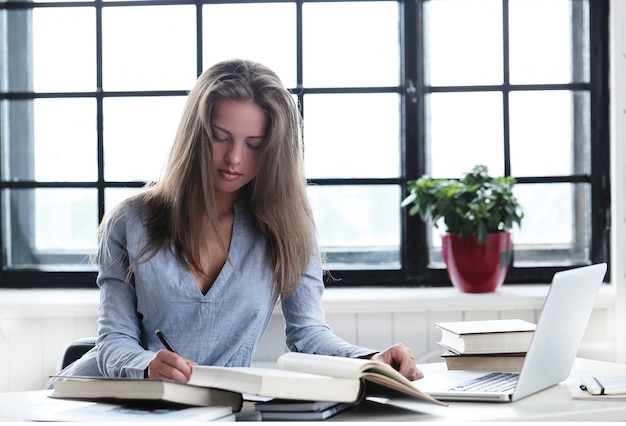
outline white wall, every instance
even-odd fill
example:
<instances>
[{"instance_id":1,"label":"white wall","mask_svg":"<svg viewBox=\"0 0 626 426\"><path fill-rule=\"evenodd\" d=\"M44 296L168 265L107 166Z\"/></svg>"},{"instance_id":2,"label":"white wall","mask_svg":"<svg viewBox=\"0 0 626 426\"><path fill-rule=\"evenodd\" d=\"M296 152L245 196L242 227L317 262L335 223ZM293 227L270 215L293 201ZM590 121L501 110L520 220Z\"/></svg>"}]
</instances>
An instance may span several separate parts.
<instances>
[{"instance_id":1,"label":"white wall","mask_svg":"<svg viewBox=\"0 0 626 426\"><path fill-rule=\"evenodd\" d=\"M324 297L329 323L337 334L349 341L374 348L382 348L394 342L402 342L412 347L417 356L425 360L437 359L438 349L436 345L439 335L433 324L438 321L518 317L535 322L547 290L546 286L509 286L489 295L466 295L450 289L330 289ZM69 340L96 334L97 291L63 290L0 290L0 391L41 389L48 376L57 372L64 346ZM626 3L622 0L611 0L611 48L612 196L612 284L602 289L579 353L582 357L626 363L626 334L623 326L626 322L626 269L623 260L626 255L626 210L623 203L626 198ZM271 362L284 351L282 315L276 312L254 360L259 363Z\"/></svg>"},{"instance_id":2,"label":"white wall","mask_svg":"<svg viewBox=\"0 0 626 426\"><path fill-rule=\"evenodd\" d=\"M622 0L612 0L610 5L611 15L610 20L611 42L611 121L612 193L612 268L611 275L616 286L616 324L620 324L620 331L616 343L616 357L621 362L626 362L626 333L623 326L626 322L626 268L624 261L626 254L626 210L625 206L626 194L626 51L626 3Z\"/></svg>"}]
</instances>

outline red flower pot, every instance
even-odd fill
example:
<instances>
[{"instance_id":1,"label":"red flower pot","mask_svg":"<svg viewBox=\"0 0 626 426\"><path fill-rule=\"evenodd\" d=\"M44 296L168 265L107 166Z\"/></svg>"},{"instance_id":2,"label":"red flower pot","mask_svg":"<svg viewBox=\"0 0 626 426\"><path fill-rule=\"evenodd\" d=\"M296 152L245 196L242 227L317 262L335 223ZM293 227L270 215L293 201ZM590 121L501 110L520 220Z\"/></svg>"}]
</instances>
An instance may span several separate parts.
<instances>
[{"instance_id":1,"label":"red flower pot","mask_svg":"<svg viewBox=\"0 0 626 426\"><path fill-rule=\"evenodd\" d=\"M509 232L499 232L489 234L484 244L479 246L477 237L471 237L464 239L455 234L447 234L442 237L442 255L447 268L448 275L454 286L463 292L472 293L483 293L495 291L504 281L512 256L512 247L511 236Z\"/></svg>"}]
</instances>

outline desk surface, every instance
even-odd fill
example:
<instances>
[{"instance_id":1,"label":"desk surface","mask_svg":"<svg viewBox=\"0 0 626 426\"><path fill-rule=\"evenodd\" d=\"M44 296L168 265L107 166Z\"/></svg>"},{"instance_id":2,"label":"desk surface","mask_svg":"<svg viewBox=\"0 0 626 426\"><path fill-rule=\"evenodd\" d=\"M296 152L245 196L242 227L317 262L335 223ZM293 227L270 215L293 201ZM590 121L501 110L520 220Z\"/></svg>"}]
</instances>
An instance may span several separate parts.
<instances>
[{"instance_id":1,"label":"desk surface","mask_svg":"<svg viewBox=\"0 0 626 426\"><path fill-rule=\"evenodd\" d=\"M612 374L626 374L626 365L577 358L568 379L552 387L515 402L449 402L449 406L442 407L410 400L390 401L393 406L368 403L328 420L343 421L361 421L365 420L378 421L512 421L602 421L626 420L626 404L622 401L592 400L577 400L572 398L573 394L586 394L579 389L581 376ZM446 367L443 363L420 365L425 374L436 372Z\"/></svg>"},{"instance_id":2,"label":"desk surface","mask_svg":"<svg viewBox=\"0 0 626 426\"><path fill-rule=\"evenodd\" d=\"M555 386L515 402L504 403L488 402L450 402L448 407L442 407L410 400L396 400L383 404L368 402L329 419L328 421L374 421L378 422L401 421L504 421L610 421L619 420L626 421L626 404L622 401L592 400L594 401L572 399L572 393L582 393L578 388L581 376L609 374L626 374L626 364L619 364L581 359L577 359L568 379ZM17 421L26 420L43 411L67 409L90 403L47 398L49 391L33 391L0 393L0 421ZM419 365L426 375L446 367L444 363ZM241 418L245 418L246 412L242 411ZM249 403L244 410L251 410Z\"/></svg>"}]
</instances>

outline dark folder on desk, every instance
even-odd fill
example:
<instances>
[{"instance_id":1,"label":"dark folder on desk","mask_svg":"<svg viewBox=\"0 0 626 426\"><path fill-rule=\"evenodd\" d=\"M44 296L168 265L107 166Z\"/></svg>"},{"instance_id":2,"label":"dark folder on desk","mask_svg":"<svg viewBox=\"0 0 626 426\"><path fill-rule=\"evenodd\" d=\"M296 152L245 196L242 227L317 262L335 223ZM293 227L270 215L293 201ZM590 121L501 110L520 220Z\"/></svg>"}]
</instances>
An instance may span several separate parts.
<instances>
[{"instance_id":1,"label":"dark folder on desk","mask_svg":"<svg viewBox=\"0 0 626 426\"><path fill-rule=\"evenodd\" d=\"M599 264L558 272L554 276L530 345L520 372L513 375L516 382L507 389L498 391L470 389L469 383L490 374L504 372L497 372L450 370L415 381L419 388L435 398L443 400L472 401L514 401L554 385L567 378L572 367L595 303L596 297L606 272L607 266L604 262Z\"/></svg>"}]
</instances>

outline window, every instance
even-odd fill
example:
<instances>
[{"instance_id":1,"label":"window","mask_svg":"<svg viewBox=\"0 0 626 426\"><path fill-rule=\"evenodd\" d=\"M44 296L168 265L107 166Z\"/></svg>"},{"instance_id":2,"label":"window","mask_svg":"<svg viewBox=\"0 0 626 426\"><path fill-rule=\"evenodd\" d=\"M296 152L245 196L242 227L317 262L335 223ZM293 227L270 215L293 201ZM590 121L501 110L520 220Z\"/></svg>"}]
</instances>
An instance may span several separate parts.
<instances>
[{"instance_id":1,"label":"window","mask_svg":"<svg viewBox=\"0 0 626 426\"><path fill-rule=\"evenodd\" d=\"M439 235L399 206L406 193L406 181L426 174L454 179L477 164L486 164L493 175L507 174L517 178L516 193L526 213L521 229L514 229L515 255L506 283L549 282L555 270L609 259L608 0L440 0L310 1L129 0L117 1L0 2L0 238L2 253L1 287L94 287L96 269L88 260L97 247L97 226L106 210L160 176L186 97L198 74L217 61L231 57L245 57L262 62L277 71L301 105L304 122L305 159L310 195L323 248L336 285L450 285L441 259Z\"/></svg>"}]
</instances>

